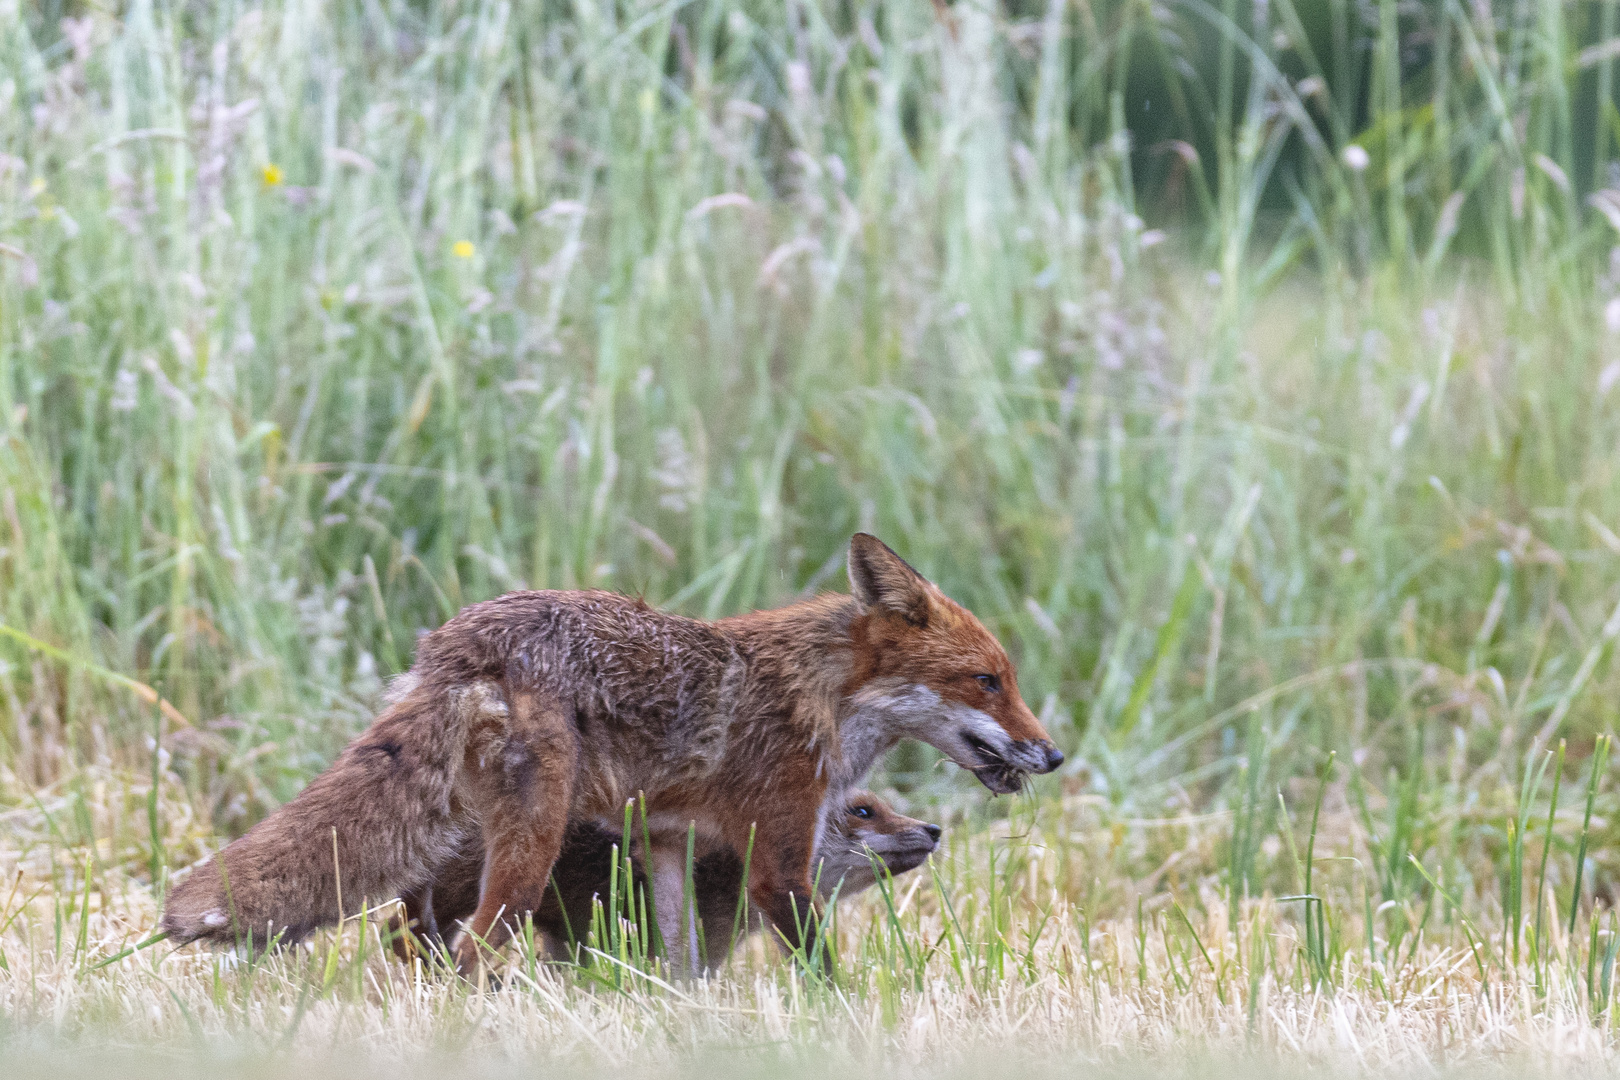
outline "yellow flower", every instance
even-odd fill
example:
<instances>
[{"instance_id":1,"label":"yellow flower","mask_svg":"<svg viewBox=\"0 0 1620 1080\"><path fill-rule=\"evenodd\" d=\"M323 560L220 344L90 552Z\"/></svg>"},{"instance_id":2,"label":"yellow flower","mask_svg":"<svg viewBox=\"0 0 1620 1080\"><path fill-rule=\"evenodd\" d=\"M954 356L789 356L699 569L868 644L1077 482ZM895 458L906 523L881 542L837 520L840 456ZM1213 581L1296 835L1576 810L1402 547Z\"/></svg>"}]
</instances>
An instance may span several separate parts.
<instances>
[{"instance_id":1,"label":"yellow flower","mask_svg":"<svg viewBox=\"0 0 1620 1080\"><path fill-rule=\"evenodd\" d=\"M454 243L451 250L453 255L458 258L465 259L472 259L475 253L475 246L471 241L465 240L461 240Z\"/></svg>"},{"instance_id":2,"label":"yellow flower","mask_svg":"<svg viewBox=\"0 0 1620 1080\"><path fill-rule=\"evenodd\" d=\"M268 163L261 167L261 175L264 186L269 187L278 186L283 182L284 174L282 169L273 163Z\"/></svg>"},{"instance_id":3,"label":"yellow flower","mask_svg":"<svg viewBox=\"0 0 1620 1080\"><path fill-rule=\"evenodd\" d=\"M39 218L44 221L50 221L57 217L58 211L50 194L47 189L46 181L40 177L36 177L30 183L29 188L31 196L37 203Z\"/></svg>"}]
</instances>

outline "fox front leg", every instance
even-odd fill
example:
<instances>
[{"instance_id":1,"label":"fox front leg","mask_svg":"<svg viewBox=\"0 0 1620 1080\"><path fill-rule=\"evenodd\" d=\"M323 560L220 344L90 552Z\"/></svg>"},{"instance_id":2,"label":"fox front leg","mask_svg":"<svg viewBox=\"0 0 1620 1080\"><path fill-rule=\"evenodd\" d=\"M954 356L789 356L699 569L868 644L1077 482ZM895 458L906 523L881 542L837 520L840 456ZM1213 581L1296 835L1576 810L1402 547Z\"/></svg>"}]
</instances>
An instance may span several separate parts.
<instances>
[{"instance_id":1,"label":"fox front leg","mask_svg":"<svg viewBox=\"0 0 1620 1080\"><path fill-rule=\"evenodd\" d=\"M404 911L391 916L387 924L393 951L400 960L408 963L419 956L429 960L442 945L442 938L435 918L432 883L401 896Z\"/></svg>"},{"instance_id":2,"label":"fox front leg","mask_svg":"<svg viewBox=\"0 0 1620 1080\"><path fill-rule=\"evenodd\" d=\"M672 973L684 976L694 975L701 970L702 959L699 953L696 896L689 895L686 885L686 853L684 844L677 845L654 838L647 862L651 877L658 928Z\"/></svg>"},{"instance_id":3,"label":"fox front leg","mask_svg":"<svg viewBox=\"0 0 1620 1080\"><path fill-rule=\"evenodd\" d=\"M803 818L791 823L759 823L756 832L748 891L751 902L765 917L794 956L811 970L830 975L834 974L831 949L824 930L823 913L816 903L810 876L811 855L815 840L815 814L810 813L807 825Z\"/></svg>"}]
</instances>

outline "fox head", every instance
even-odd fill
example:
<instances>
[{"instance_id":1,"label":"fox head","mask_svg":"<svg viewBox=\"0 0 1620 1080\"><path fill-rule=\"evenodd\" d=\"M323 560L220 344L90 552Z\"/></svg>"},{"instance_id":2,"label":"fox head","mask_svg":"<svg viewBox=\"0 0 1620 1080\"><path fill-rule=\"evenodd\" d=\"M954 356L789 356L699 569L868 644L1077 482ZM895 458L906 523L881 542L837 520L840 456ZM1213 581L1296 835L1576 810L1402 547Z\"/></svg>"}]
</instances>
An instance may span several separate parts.
<instances>
[{"instance_id":1,"label":"fox head","mask_svg":"<svg viewBox=\"0 0 1620 1080\"><path fill-rule=\"evenodd\" d=\"M874 536L858 532L851 540L848 560L850 583L860 611L850 626L855 661L847 696L857 726L876 725L889 742L910 737L936 747L997 794L1018 791L1028 773L1050 773L1064 758L1019 694L1014 667L1001 645L973 614L951 600Z\"/></svg>"},{"instance_id":2,"label":"fox head","mask_svg":"<svg viewBox=\"0 0 1620 1080\"><path fill-rule=\"evenodd\" d=\"M811 875L825 898L835 888L846 897L875 884L874 855L894 877L920 866L936 848L942 833L940 826L902 815L886 802L867 791L852 791L844 798L841 808L828 814L827 828L816 850L819 863Z\"/></svg>"}]
</instances>

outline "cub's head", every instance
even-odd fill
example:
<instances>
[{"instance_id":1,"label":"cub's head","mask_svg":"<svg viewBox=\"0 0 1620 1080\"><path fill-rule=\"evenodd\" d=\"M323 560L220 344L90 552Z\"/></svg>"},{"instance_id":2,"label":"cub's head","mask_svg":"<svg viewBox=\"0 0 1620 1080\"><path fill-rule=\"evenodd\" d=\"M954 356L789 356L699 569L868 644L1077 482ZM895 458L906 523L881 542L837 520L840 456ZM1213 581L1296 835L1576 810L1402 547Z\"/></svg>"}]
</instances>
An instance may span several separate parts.
<instances>
[{"instance_id":1,"label":"cub's head","mask_svg":"<svg viewBox=\"0 0 1620 1080\"><path fill-rule=\"evenodd\" d=\"M820 862L818 885L824 896L837 888L840 896L848 896L876 884L871 856L876 856L885 866L891 876L897 876L921 865L936 848L941 834L939 826L901 815L885 802L869 792L856 790L847 796L842 806L829 812L825 832L817 851Z\"/></svg>"},{"instance_id":2,"label":"cub's head","mask_svg":"<svg viewBox=\"0 0 1620 1080\"><path fill-rule=\"evenodd\" d=\"M850 629L855 654L852 678L847 689L854 723L877 725L892 739L912 737L936 747L997 794L1017 791L1028 774L1051 772L1064 758L1019 694L1014 667L998 641L969 611L954 602L875 537L860 532L850 540L848 577L861 610Z\"/></svg>"}]
</instances>

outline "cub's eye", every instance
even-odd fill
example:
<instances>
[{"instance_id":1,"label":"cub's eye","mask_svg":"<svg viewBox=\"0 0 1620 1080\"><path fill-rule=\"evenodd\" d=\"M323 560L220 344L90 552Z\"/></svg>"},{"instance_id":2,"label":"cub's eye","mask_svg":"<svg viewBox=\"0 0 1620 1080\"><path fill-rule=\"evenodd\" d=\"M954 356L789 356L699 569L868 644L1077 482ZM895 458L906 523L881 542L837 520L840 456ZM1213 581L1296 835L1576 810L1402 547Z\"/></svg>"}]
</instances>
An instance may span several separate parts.
<instances>
[{"instance_id":1,"label":"cub's eye","mask_svg":"<svg viewBox=\"0 0 1620 1080\"><path fill-rule=\"evenodd\" d=\"M849 808L848 811L852 816L863 819L868 819L873 816L873 812L870 807L863 805L857 805Z\"/></svg>"},{"instance_id":2,"label":"cub's eye","mask_svg":"<svg viewBox=\"0 0 1620 1080\"><path fill-rule=\"evenodd\" d=\"M975 677L982 689L989 693L998 693L1001 688L1000 680L995 674L980 674Z\"/></svg>"}]
</instances>

